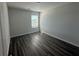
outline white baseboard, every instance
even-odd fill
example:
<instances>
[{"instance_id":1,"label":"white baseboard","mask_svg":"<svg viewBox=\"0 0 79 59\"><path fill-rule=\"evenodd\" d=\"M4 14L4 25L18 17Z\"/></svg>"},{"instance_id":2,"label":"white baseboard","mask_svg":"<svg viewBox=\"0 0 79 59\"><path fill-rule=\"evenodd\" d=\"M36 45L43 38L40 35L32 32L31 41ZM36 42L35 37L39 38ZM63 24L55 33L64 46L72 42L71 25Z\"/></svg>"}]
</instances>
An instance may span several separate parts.
<instances>
[{"instance_id":1,"label":"white baseboard","mask_svg":"<svg viewBox=\"0 0 79 59\"><path fill-rule=\"evenodd\" d=\"M10 36L10 38L11 38L24 35L34 33L36 31L32 32L21 34Z\"/></svg>"},{"instance_id":2,"label":"white baseboard","mask_svg":"<svg viewBox=\"0 0 79 59\"><path fill-rule=\"evenodd\" d=\"M52 35L48 33L44 32L41 33L44 33L50 36L58 39L71 44L77 47L79 47L79 45L73 43L69 41L63 39L55 35Z\"/></svg>"},{"instance_id":3,"label":"white baseboard","mask_svg":"<svg viewBox=\"0 0 79 59\"><path fill-rule=\"evenodd\" d=\"M23 35L28 34L30 33L23 33L25 34L14 35L9 38L11 38Z\"/></svg>"}]
</instances>

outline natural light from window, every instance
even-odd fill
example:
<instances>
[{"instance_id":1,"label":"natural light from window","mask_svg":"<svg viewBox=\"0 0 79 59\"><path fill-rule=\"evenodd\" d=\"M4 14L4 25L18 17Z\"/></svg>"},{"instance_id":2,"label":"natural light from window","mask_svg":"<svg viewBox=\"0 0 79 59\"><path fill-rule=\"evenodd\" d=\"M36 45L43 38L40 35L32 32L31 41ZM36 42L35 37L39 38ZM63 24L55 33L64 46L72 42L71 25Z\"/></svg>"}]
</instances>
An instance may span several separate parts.
<instances>
[{"instance_id":1,"label":"natural light from window","mask_svg":"<svg viewBox=\"0 0 79 59\"><path fill-rule=\"evenodd\" d=\"M32 28L37 28L38 26L38 15L32 15L31 18Z\"/></svg>"}]
</instances>

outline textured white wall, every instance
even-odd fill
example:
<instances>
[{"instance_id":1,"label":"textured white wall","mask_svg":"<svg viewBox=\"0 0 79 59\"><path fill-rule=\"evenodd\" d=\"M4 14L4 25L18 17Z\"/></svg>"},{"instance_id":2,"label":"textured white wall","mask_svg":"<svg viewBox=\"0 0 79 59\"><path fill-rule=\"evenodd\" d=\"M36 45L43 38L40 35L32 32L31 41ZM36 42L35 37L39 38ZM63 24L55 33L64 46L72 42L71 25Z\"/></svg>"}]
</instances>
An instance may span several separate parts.
<instances>
[{"instance_id":1,"label":"textured white wall","mask_svg":"<svg viewBox=\"0 0 79 59\"><path fill-rule=\"evenodd\" d=\"M41 14L41 22L40 20L41 30L42 32L47 33L52 36L54 36L60 38L65 41L69 42L77 46L79 46L79 3L72 3L65 5L49 10L42 13Z\"/></svg>"},{"instance_id":2,"label":"textured white wall","mask_svg":"<svg viewBox=\"0 0 79 59\"><path fill-rule=\"evenodd\" d=\"M9 14L9 18L10 28L10 33L11 37L17 36L30 33L35 32L40 30L37 28L32 28L31 25L31 15L34 14L39 15L39 13L37 12L30 11L16 8L12 8L10 7L8 8L9 12L8 10Z\"/></svg>"}]
</instances>

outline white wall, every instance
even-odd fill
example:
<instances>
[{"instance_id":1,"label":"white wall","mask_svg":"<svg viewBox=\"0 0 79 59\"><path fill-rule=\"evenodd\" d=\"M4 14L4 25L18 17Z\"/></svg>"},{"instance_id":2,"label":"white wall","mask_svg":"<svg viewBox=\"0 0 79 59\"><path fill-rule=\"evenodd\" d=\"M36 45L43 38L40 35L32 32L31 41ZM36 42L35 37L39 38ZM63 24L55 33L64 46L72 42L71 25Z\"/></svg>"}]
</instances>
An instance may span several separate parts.
<instances>
[{"instance_id":1,"label":"white wall","mask_svg":"<svg viewBox=\"0 0 79 59\"><path fill-rule=\"evenodd\" d=\"M10 28L10 33L11 37L13 37L21 35L30 33L35 32L40 30L37 28L32 28L31 25L31 15L34 14L39 15L39 13L37 12L30 11L16 8L12 8L10 7L8 8L9 12L8 10L9 14L9 18Z\"/></svg>"},{"instance_id":2,"label":"white wall","mask_svg":"<svg viewBox=\"0 0 79 59\"><path fill-rule=\"evenodd\" d=\"M46 11L42 13L41 14L41 18L40 23L42 32L46 33L54 37L56 37L64 41L70 42L70 43L75 45L79 47L79 3L71 3L66 5L65 5L57 7L57 8Z\"/></svg>"},{"instance_id":3,"label":"white wall","mask_svg":"<svg viewBox=\"0 0 79 59\"><path fill-rule=\"evenodd\" d=\"M2 36L1 36L1 12L0 12L0 56L2 56L3 55L3 47L2 47ZM0 7L1 8L1 7ZM1 10L1 9L0 9Z\"/></svg>"},{"instance_id":4,"label":"white wall","mask_svg":"<svg viewBox=\"0 0 79 59\"><path fill-rule=\"evenodd\" d=\"M9 29L9 24L8 17L7 4L4 2L0 2L0 9L1 15L0 13L1 17L1 21L0 19L1 23L1 35L2 45L3 49L2 47L3 51L3 55L7 56L8 55L9 47L10 40Z\"/></svg>"}]
</instances>

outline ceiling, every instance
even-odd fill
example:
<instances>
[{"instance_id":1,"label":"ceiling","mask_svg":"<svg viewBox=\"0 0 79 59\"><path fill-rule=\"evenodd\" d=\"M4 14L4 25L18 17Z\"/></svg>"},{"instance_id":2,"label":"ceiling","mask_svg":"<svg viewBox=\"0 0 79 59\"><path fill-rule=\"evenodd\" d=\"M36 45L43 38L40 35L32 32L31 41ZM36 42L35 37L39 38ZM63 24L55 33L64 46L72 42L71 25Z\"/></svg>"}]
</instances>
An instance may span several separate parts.
<instances>
[{"instance_id":1,"label":"ceiling","mask_svg":"<svg viewBox=\"0 0 79 59\"><path fill-rule=\"evenodd\" d=\"M28 9L29 10L42 12L49 9L57 7L61 5L62 5L70 3L71 2L9 2L7 3L9 7L12 7L24 9Z\"/></svg>"}]
</instances>

